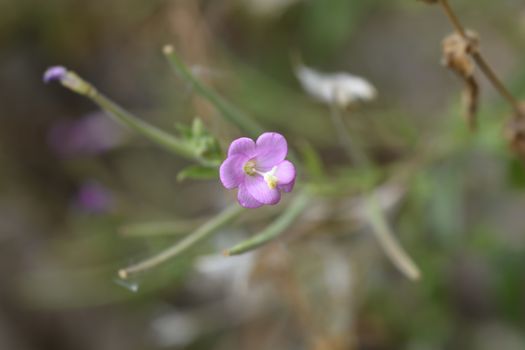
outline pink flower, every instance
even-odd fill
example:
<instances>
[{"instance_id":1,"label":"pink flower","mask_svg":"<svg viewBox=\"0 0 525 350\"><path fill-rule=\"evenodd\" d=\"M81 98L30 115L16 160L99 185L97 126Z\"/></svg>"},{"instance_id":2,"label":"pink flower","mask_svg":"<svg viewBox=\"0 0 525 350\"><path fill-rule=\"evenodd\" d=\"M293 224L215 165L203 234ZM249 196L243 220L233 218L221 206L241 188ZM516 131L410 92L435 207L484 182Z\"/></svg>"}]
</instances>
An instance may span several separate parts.
<instances>
[{"instance_id":1,"label":"pink flower","mask_svg":"<svg viewBox=\"0 0 525 350\"><path fill-rule=\"evenodd\" d=\"M248 208L257 208L263 205L275 205L280 201L281 191L290 192L293 188L295 181L296 173L294 165L289 161L285 159L288 152L287 141L282 135L272 132L261 134L255 143L251 138L242 137L233 141L229 148L227 158L220 167L220 178L223 185L228 189L238 188L238 200L241 206Z\"/></svg>"}]
</instances>

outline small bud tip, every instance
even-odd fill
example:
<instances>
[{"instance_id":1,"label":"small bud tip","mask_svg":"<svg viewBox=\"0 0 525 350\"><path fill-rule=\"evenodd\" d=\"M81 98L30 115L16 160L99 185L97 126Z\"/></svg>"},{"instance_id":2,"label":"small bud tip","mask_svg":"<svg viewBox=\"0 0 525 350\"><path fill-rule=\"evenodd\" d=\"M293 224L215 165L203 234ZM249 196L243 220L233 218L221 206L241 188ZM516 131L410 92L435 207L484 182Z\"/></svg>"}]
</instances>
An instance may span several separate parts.
<instances>
[{"instance_id":1,"label":"small bud tip","mask_svg":"<svg viewBox=\"0 0 525 350\"><path fill-rule=\"evenodd\" d=\"M227 257L231 256L231 255L229 250L224 250L223 252L223 256Z\"/></svg>"},{"instance_id":2,"label":"small bud tip","mask_svg":"<svg viewBox=\"0 0 525 350\"><path fill-rule=\"evenodd\" d=\"M55 66L48 68L45 72L43 78L44 83L48 83L54 81L63 79L67 73L67 69L65 67L61 66Z\"/></svg>"},{"instance_id":3,"label":"small bud tip","mask_svg":"<svg viewBox=\"0 0 525 350\"><path fill-rule=\"evenodd\" d=\"M120 270L119 269L118 274L121 279L127 279L128 275L129 274L125 271L127 270Z\"/></svg>"},{"instance_id":4,"label":"small bud tip","mask_svg":"<svg viewBox=\"0 0 525 350\"><path fill-rule=\"evenodd\" d=\"M169 55L173 53L174 49L172 45L165 45L162 50L165 55Z\"/></svg>"}]
</instances>

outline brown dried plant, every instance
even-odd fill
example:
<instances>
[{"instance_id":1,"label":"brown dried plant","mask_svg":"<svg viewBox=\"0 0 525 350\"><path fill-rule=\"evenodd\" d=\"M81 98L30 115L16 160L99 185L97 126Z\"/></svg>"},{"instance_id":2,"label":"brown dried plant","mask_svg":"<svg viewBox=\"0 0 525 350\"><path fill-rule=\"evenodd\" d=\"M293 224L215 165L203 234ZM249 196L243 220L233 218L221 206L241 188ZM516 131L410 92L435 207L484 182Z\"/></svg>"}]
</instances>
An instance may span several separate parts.
<instances>
[{"instance_id":1,"label":"brown dried plant","mask_svg":"<svg viewBox=\"0 0 525 350\"><path fill-rule=\"evenodd\" d=\"M443 65L455 72L464 82L463 99L463 103L465 110L464 116L471 131L476 129L476 113L478 108L479 92L479 85L474 77L475 65L471 56L471 52L478 51L479 45L479 39L477 33L471 31L467 31L467 39L456 33L451 34L444 39L442 43L443 56L442 61Z\"/></svg>"},{"instance_id":2,"label":"brown dried plant","mask_svg":"<svg viewBox=\"0 0 525 350\"><path fill-rule=\"evenodd\" d=\"M504 135L508 141L511 149L525 161L525 106L515 98L497 76L492 68L487 62L481 53L479 47L479 39L469 31L467 31L454 11L447 0L419 0L426 3L433 4L439 4L455 29L455 36L448 37L444 42L445 59L448 66L460 75L465 80L466 86L466 102L469 113L475 112L477 105L477 83L469 77L474 68L471 59L479 69L486 77L492 85L509 104L513 109L513 114L504 132Z\"/></svg>"},{"instance_id":3,"label":"brown dried plant","mask_svg":"<svg viewBox=\"0 0 525 350\"><path fill-rule=\"evenodd\" d=\"M522 103L520 106L522 110L522 114L516 114L512 115L510 119L507 123L504 130L504 136L508 142L511 149L525 162L525 118L521 117L525 114L525 104Z\"/></svg>"}]
</instances>

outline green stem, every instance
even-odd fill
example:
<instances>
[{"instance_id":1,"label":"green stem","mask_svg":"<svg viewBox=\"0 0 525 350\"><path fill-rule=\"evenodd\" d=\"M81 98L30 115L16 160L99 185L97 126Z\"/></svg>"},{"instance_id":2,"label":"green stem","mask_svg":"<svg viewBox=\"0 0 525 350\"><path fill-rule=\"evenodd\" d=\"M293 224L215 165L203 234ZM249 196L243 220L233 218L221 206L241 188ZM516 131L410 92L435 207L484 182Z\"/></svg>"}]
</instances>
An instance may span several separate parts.
<instances>
[{"instance_id":1,"label":"green stem","mask_svg":"<svg viewBox=\"0 0 525 350\"><path fill-rule=\"evenodd\" d=\"M376 199L373 195L369 195L366 199L366 209L367 217L374 233L378 241L387 255L397 268L407 276L410 280L416 280L420 278L420 272L417 266L403 249L396 239L394 234L389 226L384 213Z\"/></svg>"},{"instance_id":2,"label":"green stem","mask_svg":"<svg viewBox=\"0 0 525 350\"><path fill-rule=\"evenodd\" d=\"M303 192L298 194L293 200L289 207L287 207L283 214L262 231L257 234L253 237L232 247L224 252L225 256L239 255L253 250L265 244L279 236L283 232L302 214L310 200L309 196Z\"/></svg>"},{"instance_id":3,"label":"green stem","mask_svg":"<svg viewBox=\"0 0 525 350\"><path fill-rule=\"evenodd\" d=\"M385 253L396 267L410 279L415 280L419 279L420 273L418 268L401 246L396 239L394 233L388 225L388 222L373 193L367 189L365 195L365 203L367 215L366 218L369 223L374 234ZM343 145L356 165L366 169L371 169L373 164L364 151L356 144L352 142L352 136L349 130L344 123L336 105L332 106L332 118L334 125L338 131L342 140Z\"/></svg>"},{"instance_id":4,"label":"green stem","mask_svg":"<svg viewBox=\"0 0 525 350\"><path fill-rule=\"evenodd\" d=\"M340 112L340 109L334 104L330 104L330 114L332 122L338 136L339 140L351 162L355 165L360 166L368 166L370 162L365 154L361 150L354 142L353 137L351 136Z\"/></svg>"},{"instance_id":5,"label":"green stem","mask_svg":"<svg viewBox=\"0 0 525 350\"><path fill-rule=\"evenodd\" d=\"M177 137L158 128L142 120L124 109L102 94L91 84L83 79L74 72L68 71L66 75L61 80L61 84L72 91L90 99L118 122L136 131L171 152L196 161L205 166L215 167L219 165L215 162L206 159L196 152L192 146L182 141Z\"/></svg>"},{"instance_id":6,"label":"green stem","mask_svg":"<svg viewBox=\"0 0 525 350\"><path fill-rule=\"evenodd\" d=\"M198 243L209 237L217 231L230 223L235 219L243 212L243 208L236 204L235 204L227 208L215 217L175 244L154 256L141 262L118 271L119 276L124 279L129 277L130 275L148 270L157 266L171 259L184 252Z\"/></svg>"},{"instance_id":7,"label":"green stem","mask_svg":"<svg viewBox=\"0 0 525 350\"><path fill-rule=\"evenodd\" d=\"M163 51L174 72L192 85L199 94L213 104L226 120L234 124L251 136L255 137L262 133L264 130L258 123L249 118L241 112L232 104L227 101L214 91L214 90L200 82L192 73L174 51L173 47L169 45L164 47Z\"/></svg>"},{"instance_id":8,"label":"green stem","mask_svg":"<svg viewBox=\"0 0 525 350\"><path fill-rule=\"evenodd\" d=\"M138 132L152 141L163 147L169 151L187 158L197 160L200 164L210 166L217 166L216 163L205 159L198 155L196 153L192 146L182 141L173 135L166 132L143 121L127 111L93 88L86 96L97 104L119 122Z\"/></svg>"},{"instance_id":9,"label":"green stem","mask_svg":"<svg viewBox=\"0 0 525 350\"><path fill-rule=\"evenodd\" d=\"M145 237L168 236L184 235L198 227L198 223L202 220L181 220L179 221L173 221L153 222L129 224L123 226L119 229L119 233L123 236L128 237Z\"/></svg>"}]
</instances>

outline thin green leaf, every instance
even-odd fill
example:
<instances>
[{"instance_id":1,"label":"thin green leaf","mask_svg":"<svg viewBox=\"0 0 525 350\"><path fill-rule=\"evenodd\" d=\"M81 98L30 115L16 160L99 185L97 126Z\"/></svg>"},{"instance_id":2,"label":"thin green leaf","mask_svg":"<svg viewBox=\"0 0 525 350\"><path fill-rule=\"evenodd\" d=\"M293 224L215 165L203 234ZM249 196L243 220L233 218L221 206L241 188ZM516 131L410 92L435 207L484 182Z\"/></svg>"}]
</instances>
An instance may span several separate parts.
<instances>
[{"instance_id":1,"label":"thin green leaf","mask_svg":"<svg viewBox=\"0 0 525 350\"><path fill-rule=\"evenodd\" d=\"M281 216L280 216L272 223L262 231L251 238L234 246L223 253L228 256L239 255L254 250L276 238L293 224L298 217L302 214L310 200L309 196L303 192L298 194L290 205Z\"/></svg>"},{"instance_id":2,"label":"thin green leaf","mask_svg":"<svg viewBox=\"0 0 525 350\"><path fill-rule=\"evenodd\" d=\"M373 195L369 195L365 200L367 218L372 230L386 254L397 268L407 277L412 280L418 280L421 274L419 269L417 266L400 245L396 239L381 208L377 202Z\"/></svg>"},{"instance_id":3,"label":"thin green leaf","mask_svg":"<svg viewBox=\"0 0 525 350\"><path fill-rule=\"evenodd\" d=\"M209 87L201 83L192 73L178 56L175 52L172 46L166 45L163 51L173 71L183 79L191 84L199 94L213 104L225 119L235 125L248 134L253 137L257 136L263 132L264 130L258 123L248 117L237 109L234 105L227 101Z\"/></svg>"},{"instance_id":4,"label":"thin green leaf","mask_svg":"<svg viewBox=\"0 0 525 350\"><path fill-rule=\"evenodd\" d=\"M118 122L134 130L171 152L190 159L195 160L204 165L217 165L216 162L211 162L196 152L192 145L185 142L177 137L158 128L142 120L126 110L102 94L92 85L73 72L68 71L66 78L61 81L62 85L72 91L89 98Z\"/></svg>"},{"instance_id":5,"label":"thin green leaf","mask_svg":"<svg viewBox=\"0 0 525 350\"><path fill-rule=\"evenodd\" d=\"M220 229L227 225L237 218L242 213L243 208L236 204L226 208L226 209L175 244L152 257L129 267L119 270L119 276L124 279L128 278L130 275L148 270L157 266L175 257L209 237Z\"/></svg>"},{"instance_id":6,"label":"thin green leaf","mask_svg":"<svg viewBox=\"0 0 525 350\"><path fill-rule=\"evenodd\" d=\"M137 223L127 224L121 227L119 231L120 234L127 237L148 237L155 236L178 235L183 235L195 229L198 225L198 220L180 220L178 221L167 221L153 222Z\"/></svg>"},{"instance_id":7,"label":"thin green leaf","mask_svg":"<svg viewBox=\"0 0 525 350\"><path fill-rule=\"evenodd\" d=\"M186 168L179 172L177 176L177 181L181 182L187 179L203 180L216 179L219 177L218 167L210 167L197 165L193 165Z\"/></svg>"},{"instance_id":8,"label":"thin green leaf","mask_svg":"<svg viewBox=\"0 0 525 350\"><path fill-rule=\"evenodd\" d=\"M210 162L199 155L191 145L181 140L175 136L164 131L140 119L127 111L100 93L96 93L89 96L91 99L118 121L133 129L166 149L174 153L187 158L196 160L202 164L210 164Z\"/></svg>"},{"instance_id":9,"label":"thin green leaf","mask_svg":"<svg viewBox=\"0 0 525 350\"><path fill-rule=\"evenodd\" d=\"M325 167L319 154L311 144L307 141L303 141L300 150L301 154L301 158L303 161L305 169L315 179L321 179L325 177L325 170L324 172Z\"/></svg>"}]
</instances>

